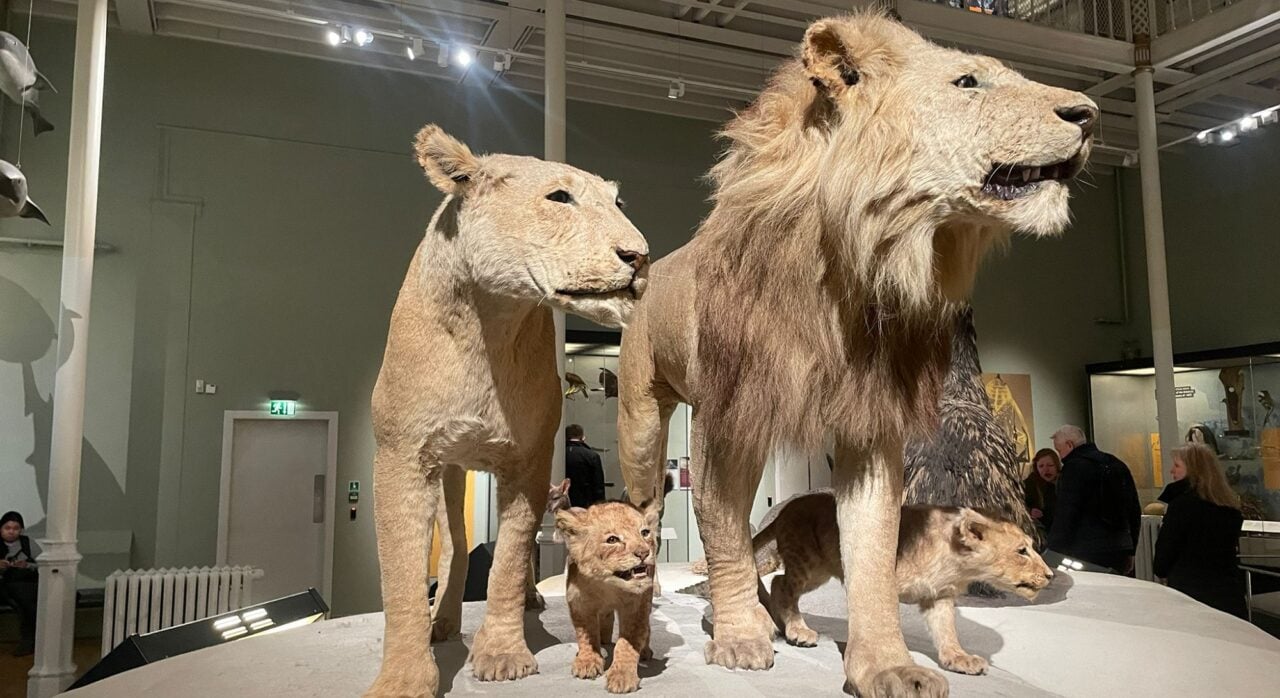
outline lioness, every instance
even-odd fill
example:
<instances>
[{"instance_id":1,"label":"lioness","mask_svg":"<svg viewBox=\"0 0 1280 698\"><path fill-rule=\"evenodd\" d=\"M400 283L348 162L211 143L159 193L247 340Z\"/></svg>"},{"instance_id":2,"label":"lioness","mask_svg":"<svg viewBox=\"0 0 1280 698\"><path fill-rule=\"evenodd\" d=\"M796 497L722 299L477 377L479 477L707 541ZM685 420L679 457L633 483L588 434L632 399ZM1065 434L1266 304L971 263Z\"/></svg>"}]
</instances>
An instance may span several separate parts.
<instances>
[{"instance_id":1,"label":"lioness","mask_svg":"<svg viewBox=\"0 0 1280 698\"><path fill-rule=\"evenodd\" d=\"M431 639L459 626L466 557L463 506L466 468L492 471L497 478L500 531L488 584L486 616L471 644L472 672L481 681L518 679L538 670L524 637L524 608L532 544L545 505L562 398L556 363L552 307L616 327L624 324L645 284L648 245L620 209L617 185L567 165L508 155L479 156L431 124L418 133L414 151L429 180L446 195L411 262L392 313L383 363L371 399L375 441L374 510L386 626L381 668L368 696L435 696L440 680L429 646ZM438 607L428 606L428 556L433 526L438 518L450 542L442 557ZM446 623L432 630L433 613Z\"/></svg>"},{"instance_id":2,"label":"lioness","mask_svg":"<svg viewBox=\"0 0 1280 698\"><path fill-rule=\"evenodd\" d=\"M679 401L694 406L691 452L695 510L708 561L715 621L705 660L731 668L764 669L773 666L772 621L755 594L757 582L747 521L767 456L782 446L814 453L829 431L835 439L833 478L850 625L844 663L847 682L861 696L944 696L949 689L942 674L914 665L901 634L893 568L903 487L903 441L934 432L956 312L971 291L980 260L1017 230L1036 235L1059 234L1069 221L1069 181L1084 168L1100 113L1084 94L1033 83L995 60L934 45L897 22L875 15L820 19L807 29L795 60L783 64L753 104L735 117L723 131L729 147L712 170L714 207L691 242L654 265L652 284L623 336L619 372L619 440L622 470L633 501L660 482L668 421Z\"/></svg>"},{"instance_id":3,"label":"lioness","mask_svg":"<svg viewBox=\"0 0 1280 698\"><path fill-rule=\"evenodd\" d=\"M572 666L572 675L585 679L597 678L605 667L600 644L611 639L613 613L619 616L619 637L613 652L612 664L606 674L606 689L612 693L627 693L639 689L638 661L652 657L649 645L649 616L656 562L658 522L661 503L656 499L641 509L625 502L604 502L585 508L572 508L556 512L556 525L566 535L569 558L566 598L578 641L578 651Z\"/></svg>"},{"instance_id":4,"label":"lioness","mask_svg":"<svg viewBox=\"0 0 1280 698\"><path fill-rule=\"evenodd\" d=\"M955 600L972 582L985 582L1032 600L1055 575L1034 550L1032 539L1014 523L990 518L969 508L909 506L902 508L896 563L897 590L900 602L918 604L924 614L943 668L966 674L986 673L988 660L964 651L955 631ZM761 598L791 645L814 647L818 634L807 626L798 607L800 597L834 577L842 579L835 498L830 491L819 491L787 500L775 519L752 539L761 576L781 567L785 571L773 578L769 593L760 592Z\"/></svg>"}]
</instances>

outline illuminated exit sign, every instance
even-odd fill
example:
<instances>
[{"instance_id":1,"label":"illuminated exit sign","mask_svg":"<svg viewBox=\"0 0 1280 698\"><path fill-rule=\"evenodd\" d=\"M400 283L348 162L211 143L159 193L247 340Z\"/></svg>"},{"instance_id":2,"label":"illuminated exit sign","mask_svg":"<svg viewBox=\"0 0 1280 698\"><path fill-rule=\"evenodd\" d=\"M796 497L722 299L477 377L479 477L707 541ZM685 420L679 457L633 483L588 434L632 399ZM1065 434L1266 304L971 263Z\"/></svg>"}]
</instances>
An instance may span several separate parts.
<instances>
[{"instance_id":1,"label":"illuminated exit sign","mask_svg":"<svg viewBox=\"0 0 1280 698\"><path fill-rule=\"evenodd\" d=\"M292 400L271 400L269 404L269 415L292 416L296 414L296 401Z\"/></svg>"}]
</instances>

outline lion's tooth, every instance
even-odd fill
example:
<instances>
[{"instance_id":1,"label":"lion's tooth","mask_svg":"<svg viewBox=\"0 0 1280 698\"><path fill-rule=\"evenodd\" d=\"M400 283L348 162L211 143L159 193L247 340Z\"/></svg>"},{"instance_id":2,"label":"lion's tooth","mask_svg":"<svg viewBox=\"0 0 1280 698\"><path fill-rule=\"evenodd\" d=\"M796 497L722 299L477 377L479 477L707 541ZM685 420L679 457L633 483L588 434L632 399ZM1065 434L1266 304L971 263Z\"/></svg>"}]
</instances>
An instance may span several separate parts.
<instances>
[{"instance_id":1,"label":"lion's tooth","mask_svg":"<svg viewBox=\"0 0 1280 698\"><path fill-rule=\"evenodd\" d=\"M1037 180L1041 180L1041 172L1042 172L1041 168L1037 167L1031 171L1031 179Z\"/></svg>"},{"instance_id":2,"label":"lion's tooth","mask_svg":"<svg viewBox=\"0 0 1280 698\"><path fill-rule=\"evenodd\" d=\"M1029 181L1032 175L1032 170L1025 168L1021 170L1021 177L1023 184Z\"/></svg>"}]
</instances>

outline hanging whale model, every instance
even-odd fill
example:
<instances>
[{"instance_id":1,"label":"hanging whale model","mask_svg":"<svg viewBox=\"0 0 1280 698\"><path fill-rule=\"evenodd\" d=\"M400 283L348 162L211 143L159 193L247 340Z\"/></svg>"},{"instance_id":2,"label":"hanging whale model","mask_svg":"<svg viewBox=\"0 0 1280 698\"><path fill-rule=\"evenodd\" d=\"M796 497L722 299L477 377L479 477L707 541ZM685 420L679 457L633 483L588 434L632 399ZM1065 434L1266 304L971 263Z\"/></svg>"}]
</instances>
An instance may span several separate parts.
<instances>
[{"instance_id":1,"label":"hanging whale model","mask_svg":"<svg viewBox=\"0 0 1280 698\"><path fill-rule=\"evenodd\" d=\"M28 196L28 184L25 176L15 165L0 159L0 218L9 218L13 217L38 219L48 226L49 222L43 212Z\"/></svg>"},{"instance_id":2,"label":"hanging whale model","mask_svg":"<svg viewBox=\"0 0 1280 698\"><path fill-rule=\"evenodd\" d=\"M40 91L47 89L56 90L46 78L37 69L26 46L15 36L6 32L0 31L0 92L22 107L31 117L35 136L55 128L42 114L39 105Z\"/></svg>"}]
</instances>

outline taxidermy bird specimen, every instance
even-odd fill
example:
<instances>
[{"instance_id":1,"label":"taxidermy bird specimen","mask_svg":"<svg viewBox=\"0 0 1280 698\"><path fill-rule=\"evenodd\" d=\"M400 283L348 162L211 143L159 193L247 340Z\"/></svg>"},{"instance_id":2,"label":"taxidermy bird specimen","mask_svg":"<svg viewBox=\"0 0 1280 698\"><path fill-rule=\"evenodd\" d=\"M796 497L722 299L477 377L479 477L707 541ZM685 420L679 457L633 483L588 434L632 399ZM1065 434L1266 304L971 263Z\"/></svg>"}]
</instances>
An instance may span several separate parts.
<instances>
[{"instance_id":1,"label":"taxidermy bird specimen","mask_svg":"<svg viewBox=\"0 0 1280 698\"><path fill-rule=\"evenodd\" d=\"M570 386L564 391L564 398L572 400L574 394L581 394L585 397L589 397L589 388L583 379L575 373L569 372L565 372L565 380Z\"/></svg>"},{"instance_id":2,"label":"taxidermy bird specimen","mask_svg":"<svg viewBox=\"0 0 1280 698\"><path fill-rule=\"evenodd\" d=\"M44 213L28 196L28 184L25 176L15 165L0 159L0 218L9 218L13 217L38 219L48 225L49 223Z\"/></svg>"},{"instance_id":3,"label":"taxidermy bird specimen","mask_svg":"<svg viewBox=\"0 0 1280 698\"><path fill-rule=\"evenodd\" d=\"M600 370L599 381L602 387L596 391L603 390L605 399L618 397L618 379L616 374L611 370L602 367Z\"/></svg>"},{"instance_id":4,"label":"taxidermy bird specimen","mask_svg":"<svg viewBox=\"0 0 1280 698\"><path fill-rule=\"evenodd\" d=\"M10 99L21 106L31 117L35 136L54 129L53 124L43 117L39 105L39 93L45 89L56 90L47 79L39 72L25 45L14 35L0 31L0 91Z\"/></svg>"},{"instance_id":5,"label":"taxidermy bird specimen","mask_svg":"<svg viewBox=\"0 0 1280 698\"><path fill-rule=\"evenodd\" d=\"M1274 401L1268 390L1265 389L1258 392L1257 397L1259 403L1266 412L1262 422L1262 427L1266 427L1273 412L1275 407Z\"/></svg>"}]
</instances>

